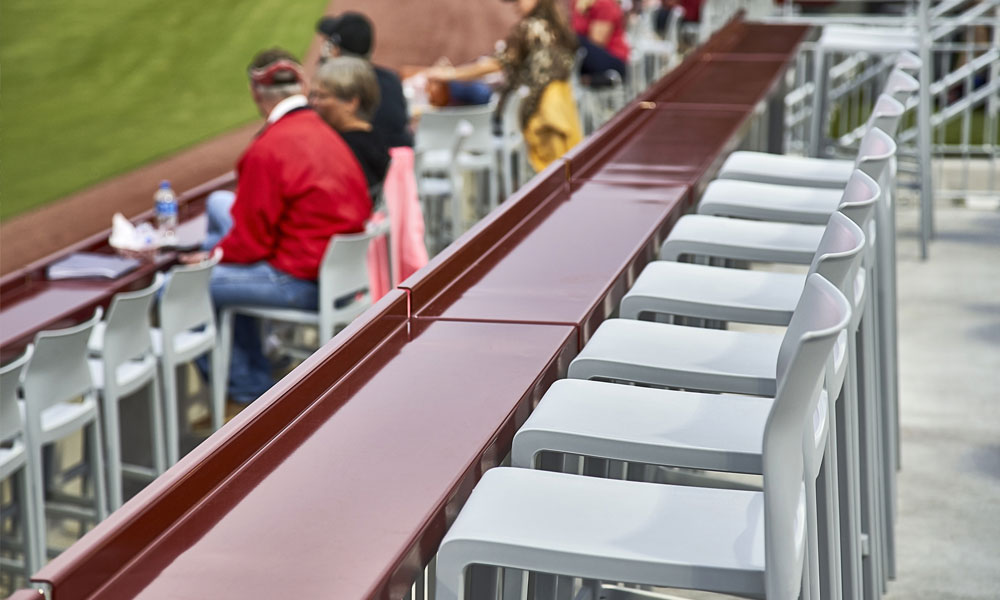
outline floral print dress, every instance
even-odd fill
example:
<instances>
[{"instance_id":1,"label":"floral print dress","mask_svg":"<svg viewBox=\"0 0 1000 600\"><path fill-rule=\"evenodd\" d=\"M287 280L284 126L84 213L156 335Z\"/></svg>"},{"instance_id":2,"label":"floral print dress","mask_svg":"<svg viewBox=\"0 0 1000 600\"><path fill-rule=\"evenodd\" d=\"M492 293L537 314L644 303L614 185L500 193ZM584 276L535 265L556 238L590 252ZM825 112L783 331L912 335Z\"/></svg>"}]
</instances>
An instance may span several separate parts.
<instances>
[{"instance_id":1,"label":"floral print dress","mask_svg":"<svg viewBox=\"0 0 1000 600\"><path fill-rule=\"evenodd\" d=\"M498 110L500 111L512 92L524 86L529 90L520 107L519 120L527 147L529 161L536 172L542 170L580 141L582 136L578 116L569 81L574 64L574 51L559 44L552 28L546 20L538 17L526 17L517 24L496 57L501 64L506 83L503 89Z\"/></svg>"},{"instance_id":2,"label":"floral print dress","mask_svg":"<svg viewBox=\"0 0 1000 600\"><path fill-rule=\"evenodd\" d=\"M574 62L573 51L558 45L555 34L546 20L538 17L526 17L517 23L507 40L505 47L495 55L502 67L506 83L503 90L501 105L508 95L522 86L526 86L529 92L522 102L519 116L522 127L526 126L531 116L536 112L543 93L547 85L553 81L568 81Z\"/></svg>"}]
</instances>

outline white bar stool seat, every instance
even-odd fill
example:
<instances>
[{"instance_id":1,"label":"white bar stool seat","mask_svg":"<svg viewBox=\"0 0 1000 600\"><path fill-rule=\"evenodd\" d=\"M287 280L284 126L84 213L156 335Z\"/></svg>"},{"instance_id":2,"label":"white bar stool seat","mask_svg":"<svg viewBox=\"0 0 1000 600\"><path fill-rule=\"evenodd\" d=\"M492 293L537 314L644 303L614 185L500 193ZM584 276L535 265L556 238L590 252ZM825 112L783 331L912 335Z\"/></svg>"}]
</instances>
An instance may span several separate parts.
<instances>
[{"instance_id":1,"label":"white bar stool seat","mask_svg":"<svg viewBox=\"0 0 1000 600\"><path fill-rule=\"evenodd\" d=\"M719 180L733 180L785 186L796 186L842 190L855 168L859 167L864 157L880 153L883 142L870 138L867 133L861 140L857 160L816 158L774 154L762 152L741 151L732 153L723 164L717 176ZM879 97L869 120L869 132L876 127L891 137L895 134L900 119L905 111L904 103L884 93ZM893 71L893 78L905 78L912 82L912 89L905 87L904 100L919 88L915 79L900 71ZM762 204L766 197L737 191L731 183L728 192L733 195L746 196ZM719 196L709 196L706 190L706 195L710 203ZM896 88L896 84L891 79L889 87Z\"/></svg>"},{"instance_id":2,"label":"white bar stool seat","mask_svg":"<svg viewBox=\"0 0 1000 600\"><path fill-rule=\"evenodd\" d=\"M763 183L733 179L716 179L708 184L697 207L698 214L794 223L823 224L838 207L842 196L843 187L813 187Z\"/></svg>"},{"instance_id":3,"label":"white bar stool seat","mask_svg":"<svg viewBox=\"0 0 1000 600\"><path fill-rule=\"evenodd\" d=\"M466 564L453 564L467 556L470 564L491 564L601 580L698 589L757 597L765 596L765 494L758 492L677 486L586 477L543 471L500 467L485 473L442 543L437 562L437 599L446 600L464 599L462 573ZM803 505L795 529L795 547L801 561L805 538Z\"/></svg>"},{"instance_id":4,"label":"white bar stool seat","mask_svg":"<svg viewBox=\"0 0 1000 600\"><path fill-rule=\"evenodd\" d=\"M832 24L824 26L821 34L817 42L817 47L823 51L859 51L877 54L887 54L897 52L917 52L919 48L918 31L912 27L890 27L866 26L843 24Z\"/></svg>"},{"instance_id":5,"label":"white bar stool seat","mask_svg":"<svg viewBox=\"0 0 1000 600\"><path fill-rule=\"evenodd\" d=\"M773 262L799 264L810 264L826 227L819 225L809 225L746 220L695 214L685 216L679 219L662 245L659 254L659 259L674 261L685 255L692 255L731 258L759 262Z\"/></svg>"},{"instance_id":6,"label":"white bar stool seat","mask_svg":"<svg viewBox=\"0 0 1000 600\"><path fill-rule=\"evenodd\" d=\"M571 363L568 372L569 378L630 382L663 387L769 396L775 394L775 359L783 336L765 333L706 329L625 319L610 319L602 323L583 349Z\"/></svg>"}]
</instances>

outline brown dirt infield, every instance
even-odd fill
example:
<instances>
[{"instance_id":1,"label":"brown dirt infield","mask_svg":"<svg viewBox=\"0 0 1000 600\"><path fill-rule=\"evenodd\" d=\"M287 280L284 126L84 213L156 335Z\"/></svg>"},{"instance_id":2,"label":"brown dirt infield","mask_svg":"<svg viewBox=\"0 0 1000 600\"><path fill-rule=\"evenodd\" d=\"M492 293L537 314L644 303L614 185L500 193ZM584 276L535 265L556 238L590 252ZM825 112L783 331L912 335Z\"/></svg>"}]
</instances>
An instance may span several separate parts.
<instances>
[{"instance_id":1,"label":"brown dirt infield","mask_svg":"<svg viewBox=\"0 0 1000 600\"><path fill-rule=\"evenodd\" d=\"M178 191L186 190L231 170L239 154L261 124L255 122L123 175L108 180L67 197L0 223L0 274L5 274L69 245L108 228L115 211L134 216L149 210L153 191L160 179L170 179ZM495 41L502 38L516 18L513 5L494 0L443 0L408 2L396 0L332 0L325 14L335 14L347 10L363 12L371 18L376 27L376 49L373 59L376 63L397 69L405 65L428 65L441 56L447 56L454 62L463 62L491 52ZM304 60L309 72L316 63L320 40L316 35ZM268 44L262 39L261 48Z\"/></svg>"}]
</instances>

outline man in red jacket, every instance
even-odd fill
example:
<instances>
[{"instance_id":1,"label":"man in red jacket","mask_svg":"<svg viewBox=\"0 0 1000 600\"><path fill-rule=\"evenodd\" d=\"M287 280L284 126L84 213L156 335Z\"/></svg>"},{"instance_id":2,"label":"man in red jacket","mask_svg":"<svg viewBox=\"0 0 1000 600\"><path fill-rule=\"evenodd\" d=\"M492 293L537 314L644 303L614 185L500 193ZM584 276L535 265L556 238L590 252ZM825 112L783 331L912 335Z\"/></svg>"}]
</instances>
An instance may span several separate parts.
<instances>
[{"instance_id":1,"label":"man in red jacket","mask_svg":"<svg viewBox=\"0 0 1000 600\"><path fill-rule=\"evenodd\" d=\"M248 71L252 96L266 123L237 162L237 192L215 192L208 198L209 236L205 248L222 252L221 263L213 269L210 286L216 309L236 304L316 310L318 301L317 272L331 235L362 231L371 211L371 202L362 170L345 142L310 108L304 95L302 67L292 55L278 48L258 53ZM231 399L240 404L250 403L272 385L271 366L263 353L259 329L252 318L236 316L228 388ZM206 259L208 251L183 256L183 263Z\"/></svg>"}]
</instances>

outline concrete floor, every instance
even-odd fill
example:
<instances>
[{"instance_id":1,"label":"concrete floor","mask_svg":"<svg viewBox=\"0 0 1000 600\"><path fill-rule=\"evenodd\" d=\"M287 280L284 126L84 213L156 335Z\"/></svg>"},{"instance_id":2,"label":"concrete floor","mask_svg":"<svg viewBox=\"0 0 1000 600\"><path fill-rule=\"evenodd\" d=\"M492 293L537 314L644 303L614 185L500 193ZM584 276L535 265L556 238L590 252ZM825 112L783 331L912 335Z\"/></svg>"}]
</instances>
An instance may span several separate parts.
<instances>
[{"instance_id":1,"label":"concrete floor","mask_svg":"<svg viewBox=\"0 0 1000 600\"><path fill-rule=\"evenodd\" d=\"M1000 598L1000 211L952 207L938 203L935 216L937 237L930 247L930 259L924 263L918 259L917 228L918 210L906 205L899 207L898 266L901 429L902 448L897 528L898 578L890 584L887 600L995 600Z\"/></svg>"}]
</instances>

